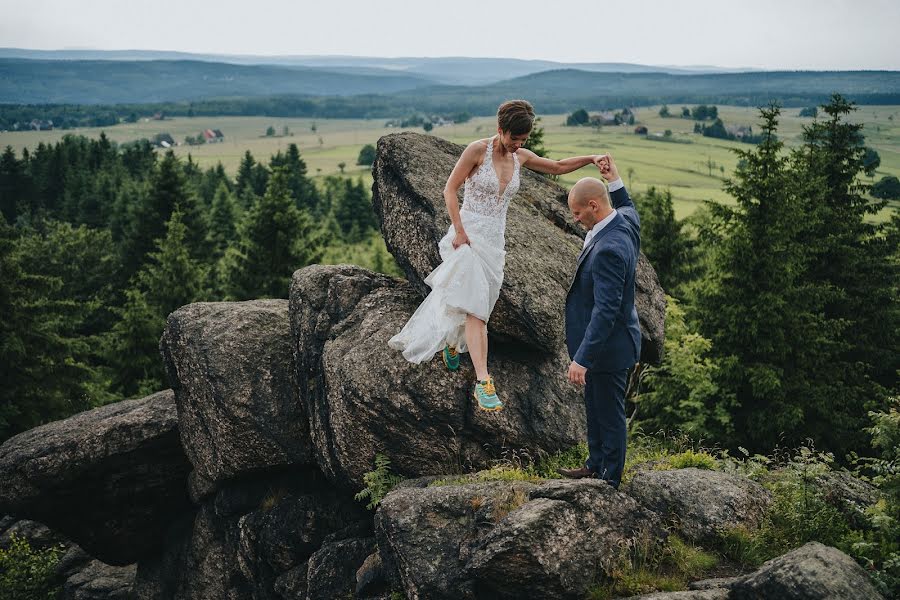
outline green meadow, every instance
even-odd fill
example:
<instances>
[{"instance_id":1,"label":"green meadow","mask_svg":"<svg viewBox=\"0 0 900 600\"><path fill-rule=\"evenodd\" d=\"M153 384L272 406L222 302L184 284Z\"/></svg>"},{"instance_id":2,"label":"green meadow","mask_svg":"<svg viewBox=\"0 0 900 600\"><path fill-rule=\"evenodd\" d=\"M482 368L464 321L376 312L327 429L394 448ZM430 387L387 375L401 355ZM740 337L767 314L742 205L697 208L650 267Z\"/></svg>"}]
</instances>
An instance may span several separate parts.
<instances>
[{"instance_id":1,"label":"green meadow","mask_svg":"<svg viewBox=\"0 0 900 600\"><path fill-rule=\"evenodd\" d=\"M207 128L219 129L225 134L225 142L196 146L179 145L174 149L177 155L185 158L188 154L203 168L221 162L233 176L245 151L250 150L254 157L264 159L293 143L298 145L312 178L341 174L340 163L344 163L344 176L360 177L371 184L370 168L355 165L361 146L401 129L385 127L385 119L323 119L251 117L197 117L144 121L105 128L0 133L0 147L12 146L18 153L24 148L33 149L39 142L52 143L69 133L97 137L103 130L112 141L125 142L152 137L158 133L168 133L179 143ZM751 149L751 145L705 137L693 133L694 120L659 117L657 106L635 109L636 123L647 126L650 135L646 137L633 134L635 126L565 127L565 115L541 115L541 124L545 130L544 145L552 158L591 153L612 153L630 190L640 192L652 186L671 189L678 218L688 216L705 200L731 202L721 185L738 164L733 149ZM861 106L854 117L865 125L866 143L879 153L882 163L871 182L889 174L900 177L900 106ZM496 126L494 117L478 117L466 123L437 127L430 133L462 144L493 134ZM813 121L798 116L799 108L790 108L783 111L779 133L788 146L799 145L803 125ZM719 115L727 126L752 126L757 133L758 111L749 108L718 106ZM563 185L570 185L581 177L598 173L592 166L560 178ZM681 105L669 105L672 114L681 114ZM268 137L264 134L270 125L278 135ZM661 137L667 129L671 131L670 137Z\"/></svg>"}]
</instances>

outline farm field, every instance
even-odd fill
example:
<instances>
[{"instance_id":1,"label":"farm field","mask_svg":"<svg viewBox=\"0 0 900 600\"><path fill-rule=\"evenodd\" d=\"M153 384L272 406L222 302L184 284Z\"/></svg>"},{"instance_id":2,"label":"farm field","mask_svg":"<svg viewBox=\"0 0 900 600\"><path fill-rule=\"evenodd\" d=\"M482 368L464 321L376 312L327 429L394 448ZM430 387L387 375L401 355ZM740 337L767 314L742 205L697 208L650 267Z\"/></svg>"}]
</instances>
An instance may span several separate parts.
<instances>
[{"instance_id":1,"label":"farm field","mask_svg":"<svg viewBox=\"0 0 900 600\"><path fill-rule=\"evenodd\" d=\"M179 143L207 128L220 129L225 135L225 142L196 146L178 145L174 151L181 157L191 156L202 168L221 162L230 174L235 174L244 152L249 149L256 159L267 160L269 156L296 142L313 178L342 174L339 163L345 163L344 176L361 177L370 185L370 168L355 165L360 148L400 129L385 127L385 119L326 119L250 117L194 117L141 122L104 128L0 133L0 147L11 146L18 154L25 148L33 149L40 142L53 143L67 134L79 134L97 138L103 130L112 141L126 142L167 132ZM629 190L641 192L652 186L671 189L678 219L689 215L705 200L731 202L722 188L723 180L731 174L738 161L732 149L751 149L750 145L704 137L693 133L694 120L678 118L660 118L657 106L634 109L637 123L645 125L651 135L647 138L633 134L634 125L607 126L597 130L590 127L565 127L565 115L541 115L540 125L545 128L544 145L553 159L579 154L611 152L616 159ZM881 163L873 182L888 174L900 177L900 106L862 106L853 117L864 124L865 142L879 152ZM466 123L437 127L430 133L461 144L494 134L494 117L477 117ZM790 108L783 111L779 133L789 147L799 144L803 125L813 120L797 116L800 109ZM750 108L718 106L719 115L727 125L752 125L757 132L758 112ZM582 176L597 174L592 166L562 177L561 184L569 186ZM666 130L671 130L670 141L656 140ZM279 135L267 137L264 133L271 125ZM682 106L669 106L672 113L679 114ZM281 136L286 126L290 135Z\"/></svg>"}]
</instances>

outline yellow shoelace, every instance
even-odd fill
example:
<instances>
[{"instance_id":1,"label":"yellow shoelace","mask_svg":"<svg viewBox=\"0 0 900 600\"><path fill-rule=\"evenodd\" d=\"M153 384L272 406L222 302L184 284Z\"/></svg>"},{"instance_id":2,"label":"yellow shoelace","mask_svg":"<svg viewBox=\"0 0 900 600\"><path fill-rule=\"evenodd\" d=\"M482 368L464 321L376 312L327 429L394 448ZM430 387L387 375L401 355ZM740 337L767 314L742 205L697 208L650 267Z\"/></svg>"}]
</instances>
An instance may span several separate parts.
<instances>
[{"instance_id":1,"label":"yellow shoelace","mask_svg":"<svg viewBox=\"0 0 900 600\"><path fill-rule=\"evenodd\" d=\"M454 346L449 346L448 353L450 357L456 357L458 353Z\"/></svg>"},{"instance_id":2,"label":"yellow shoelace","mask_svg":"<svg viewBox=\"0 0 900 600\"><path fill-rule=\"evenodd\" d=\"M489 396L495 395L495 387L492 378L489 378L483 385L484 392Z\"/></svg>"}]
</instances>

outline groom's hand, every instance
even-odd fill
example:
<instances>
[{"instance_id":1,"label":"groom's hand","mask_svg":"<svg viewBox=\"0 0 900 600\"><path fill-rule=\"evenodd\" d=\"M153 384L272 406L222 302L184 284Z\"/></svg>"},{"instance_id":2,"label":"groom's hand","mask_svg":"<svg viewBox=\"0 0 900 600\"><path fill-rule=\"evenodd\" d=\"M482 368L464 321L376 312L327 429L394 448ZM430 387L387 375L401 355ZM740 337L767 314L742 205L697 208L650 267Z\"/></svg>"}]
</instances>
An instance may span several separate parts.
<instances>
[{"instance_id":1,"label":"groom's hand","mask_svg":"<svg viewBox=\"0 0 900 600\"><path fill-rule=\"evenodd\" d=\"M614 181L620 178L617 168L613 159L609 153L600 157L596 162L597 165L604 179L608 182Z\"/></svg>"},{"instance_id":2,"label":"groom's hand","mask_svg":"<svg viewBox=\"0 0 900 600\"><path fill-rule=\"evenodd\" d=\"M586 385L586 375L587 369L579 365L573 361L570 365L567 376L569 381L580 385Z\"/></svg>"}]
</instances>

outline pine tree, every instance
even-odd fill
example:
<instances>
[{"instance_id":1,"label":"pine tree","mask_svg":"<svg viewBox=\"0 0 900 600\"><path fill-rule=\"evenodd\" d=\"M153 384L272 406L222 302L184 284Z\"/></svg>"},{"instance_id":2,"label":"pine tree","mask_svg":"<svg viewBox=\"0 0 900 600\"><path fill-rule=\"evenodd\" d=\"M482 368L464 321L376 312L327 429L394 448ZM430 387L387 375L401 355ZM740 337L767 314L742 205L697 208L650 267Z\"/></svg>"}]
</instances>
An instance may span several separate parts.
<instances>
[{"instance_id":1,"label":"pine tree","mask_svg":"<svg viewBox=\"0 0 900 600\"><path fill-rule=\"evenodd\" d=\"M218 260L223 256L228 246L236 241L237 226L239 217L237 202L225 183L221 183L217 190L211 205L209 217L208 240L211 250L212 260Z\"/></svg>"},{"instance_id":2,"label":"pine tree","mask_svg":"<svg viewBox=\"0 0 900 600\"><path fill-rule=\"evenodd\" d=\"M0 159L0 213L5 219L8 224L15 224L19 212L20 196L25 184L25 177L23 165L18 160L11 146L7 146Z\"/></svg>"},{"instance_id":3,"label":"pine tree","mask_svg":"<svg viewBox=\"0 0 900 600\"><path fill-rule=\"evenodd\" d=\"M131 273L136 272L144 262L146 255L154 249L157 240L165 236L167 222L178 204L183 206L189 202L185 178L174 152L170 150L166 154L155 173L151 177L147 193L131 205L125 243L125 267Z\"/></svg>"},{"instance_id":4,"label":"pine tree","mask_svg":"<svg viewBox=\"0 0 900 600\"><path fill-rule=\"evenodd\" d=\"M292 197L299 208L304 209L313 214L317 214L319 207L319 194L314 184L307 176L307 166L300 156L299 150L296 144L292 143L285 154L278 152L270 161L270 168L274 170L280 168L286 170L288 177L288 185Z\"/></svg>"},{"instance_id":5,"label":"pine tree","mask_svg":"<svg viewBox=\"0 0 900 600\"><path fill-rule=\"evenodd\" d=\"M340 192L337 197L332 199L333 213L336 220L340 226L344 239L351 243L358 243L371 231L377 227L377 222L369 195L361 179L355 183L346 178L342 183Z\"/></svg>"},{"instance_id":6,"label":"pine tree","mask_svg":"<svg viewBox=\"0 0 900 600\"><path fill-rule=\"evenodd\" d=\"M85 309L80 302L59 297L63 283L58 277L31 273L24 268L25 257L20 249L21 240L12 227L0 221L0 382L0 443L12 435L45 423L65 417L90 407L90 382L96 374L85 360L90 348L86 338L76 331L84 321Z\"/></svg>"},{"instance_id":7,"label":"pine tree","mask_svg":"<svg viewBox=\"0 0 900 600\"><path fill-rule=\"evenodd\" d=\"M207 274L202 264L192 257L187 242L188 231L182 219L182 214L176 209L167 223L165 236L157 241L157 250L149 254L147 263L133 280L131 288L126 291L126 304L119 312L120 319L113 328L111 361L115 366L115 388L124 395L129 396L157 391L165 386L162 365L158 352L158 343L164 327L167 315L179 307L206 298L204 283Z\"/></svg>"},{"instance_id":8,"label":"pine tree","mask_svg":"<svg viewBox=\"0 0 900 600\"><path fill-rule=\"evenodd\" d=\"M811 431L810 424L824 424L817 403L821 392L816 381L805 370L818 348L803 347L822 337L822 325L816 317L820 296L800 280L806 256L800 241L806 223L795 180L776 135L779 111L777 105L762 109L762 141L756 149L738 151L740 166L724 187L737 202L737 208L710 204L715 231L705 233L717 239L713 249L713 267L704 281L697 286L694 317L705 337L711 340L720 366L717 383L726 394L733 394L737 404L733 417L737 443L759 451L770 451L783 437L791 444L798 443L812 432L814 438L822 431Z\"/></svg>"},{"instance_id":9,"label":"pine tree","mask_svg":"<svg viewBox=\"0 0 900 600\"><path fill-rule=\"evenodd\" d=\"M671 191L660 192L655 187L651 187L636 202L641 218L641 249L653 265L659 277L661 286L670 294L678 296L677 289L680 284L685 283L691 272L694 262L692 241L683 230L683 222L676 221Z\"/></svg>"},{"instance_id":10,"label":"pine tree","mask_svg":"<svg viewBox=\"0 0 900 600\"><path fill-rule=\"evenodd\" d=\"M323 249L319 233L307 213L297 208L292 199L288 185L289 175L282 169L277 169L272 176L265 194L246 214L240 228L240 242L227 250L224 260L225 285L230 297L240 300L261 297L287 298L291 275L296 270L321 259Z\"/></svg>"},{"instance_id":11,"label":"pine tree","mask_svg":"<svg viewBox=\"0 0 900 600\"><path fill-rule=\"evenodd\" d=\"M830 337L828 367L822 375L832 380L834 397L841 400L832 403L831 410L842 425L831 431L834 443L859 448L864 442L860 433L867 411L884 409L888 388L897 385L897 366L900 362L900 343L896 334L900 327L900 305L898 301L898 265L894 257L898 249L890 243L890 223L878 223L869 218L884 207L884 202L870 202L864 193L869 189L860 179L866 171L866 149L861 124L846 121L856 107L837 93L821 110L827 117L803 128L804 145L793 154L800 180L805 182L806 213L809 230L805 246L809 253L807 280L825 293L822 315L839 332Z\"/></svg>"}]
</instances>

